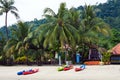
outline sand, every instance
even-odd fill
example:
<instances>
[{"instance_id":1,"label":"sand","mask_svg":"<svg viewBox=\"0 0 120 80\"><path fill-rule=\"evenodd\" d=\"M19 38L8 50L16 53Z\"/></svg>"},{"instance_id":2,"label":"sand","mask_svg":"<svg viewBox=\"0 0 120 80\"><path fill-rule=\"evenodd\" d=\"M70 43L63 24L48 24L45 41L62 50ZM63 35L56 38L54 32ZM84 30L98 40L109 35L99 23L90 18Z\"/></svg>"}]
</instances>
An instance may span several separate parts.
<instances>
[{"instance_id":1,"label":"sand","mask_svg":"<svg viewBox=\"0 0 120 80\"><path fill-rule=\"evenodd\" d=\"M58 72L57 69L59 66L0 66L0 80L120 80L120 65L102 65L104 66L98 65L100 66L86 66L86 69L82 70L84 71L75 72L74 69L72 69L68 71L64 71ZM28 75L23 75L19 76L18 77L17 72L23 70L33 69L35 68L39 68L40 71L36 73ZM74 68L81 66L79 65L75 65Z\"/></svg>"}]
</instances>

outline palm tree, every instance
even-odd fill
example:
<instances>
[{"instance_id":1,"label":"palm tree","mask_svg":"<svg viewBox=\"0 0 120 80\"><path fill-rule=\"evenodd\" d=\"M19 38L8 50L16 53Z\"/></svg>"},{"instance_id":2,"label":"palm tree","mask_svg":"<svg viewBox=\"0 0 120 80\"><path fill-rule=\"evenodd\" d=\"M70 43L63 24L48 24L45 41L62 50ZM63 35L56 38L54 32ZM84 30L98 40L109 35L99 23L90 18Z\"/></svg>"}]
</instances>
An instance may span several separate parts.
<instances>
[{"instance_id":1,"label":"palm tree","mask_svg":"<svg viewBox=\"0 0 120 80\"><path fill-rule=\"evenodd\" d=\"M106 36L110 36L110 28L108 24L107 24L101 19L97 17L96 16L94 10L93 12L93 7L89 5L87 5L89 6L85 5L85 8L83 12L83 16L81 17L83 17L81 23L81 25L79 29L81 34L84 34L82 36L85 38L84 41L88 40L87 41L89 42L93 41L99 38L100 35ZM93 38L95 39L92 39Z\"/></svg>"},{"instance_id":2,"label":"palm tree","mask_svg":"<svg viewBox=\"0 0 120 80\"><path fill-rule=\"evenodd\" d=\"M40 39L45 38L44 43L44 47L48 47L46 46L53 47L54 45L54 43L59 43L60 45L60 47L62 47L66 44L72 45L76 43L75 36L78 36L78 32L76 28L70 24L69 19L69 14L68 16L69 12L68 9L64 6L66 6L65 3L61 3L60 6L60 7L57 14L55 14L55 13L52 9L48 8L47 7L44 11L44 15L47 21L48 22L42 25L38 28L37 29L36 31L38 32L39 30L40 34L39 35Z\"/></svg>"},{"instance_id":3,"label":"palm tree","mask_svg":"<svg viewBox=\"0 0 120 80\"><path fill-rule=\"evenodd\" d=\"M58 8L58 12L56 15L55 13L52 9L48 8L47 7L44 11L44 15L47 21L48 22L44 24L37 28L36 31L38 35L40 41L44 39L44 40L43 44L45 48L54 48L55 46L55 44L59 44L59 49L60 47L63 51L63 48L67 43L69 46L74 45L76 44L76 40L79 40L79 36L78 31L73 25L71 25L70 21L69 17L70 19L69 11L66 7L66 4L65 3L61 3L60 6L59 10Z\"/></svg>"},{"instance_id":4,"label":"palm tree","mask_svg":"<svg viewBox=\"0 0 120 80\"><path fill-rule=\"evenodd\" d=\"M81 14L80 10L75 9L77 8L72 7L71 9L70 7L69 13L70 17L69 20L70 18L70 23L77 29L79 29L80 24L81 20L80 16L81 18Z\"/></svg>"},{"instance_id":5,"label":"palm tree","mask_svg":"<svg viewBox=\"0 0 120 80\"><path fill-rule=\"evenodd\" d=\"M91 45L92 44L97 44L98 45L100 37L101 36L105 36L109 37L110 35L110 28L108 24L107 24L101 19L97 17L96 16L94 10L93 12L93 7L89 5L87 5L89 6L85 5L84 10L82 12L82 19L81 24L79 28L79 32L81 37L81 43L83 46L83 54L85 50L85 48L86 44L89 48Z\"/></svg>"},{"instance_id":6,"label":"palm tree","mask_svg":"<svg viewBox=\"0 0 120 80\"><path fill-rule=\"evenodd\" d=\"M19 53L23 53L24 55L25 51L27 54L26 50L27 51L29 47L29 42L26 41L26 39L29 35L29 38L31 36L30 31L31 33L32 25L31 27L27 24L20 21L20 23L19 21L16 27L12 27L11 29L12 33L12 38L8 40L4 48L4 52L5 51L7 56L9 57L12 55L10 54ZM25 55L27 55L26 53Z\"/></svg>"},{"instance_id":7,"label":"palm tree","mask_svg":"<svg viewBox=\"0 0 120 80\"><path fill-rule=\"evenodd\" d=\"M5 64L5 53L3 49L3 45L4 47L6 43L5 41L5 37L1 31L0 33L0 55L2 59L1 63L4 64Z\"/></svg>"},{"instance_id":8,"label":"palm tree","mask_svg":"<svg viewBox=\"0 0 120 80\"><path fill-rule=\"evenodd\" d=\"M0 14L3 15L1 14L5 13L5 21L6 33L7 39L9 39L7 26L7 22L8 12L10 12L15 15L16 18L19 18L19 16L16 11L18 11L18 10L14 5L13 7L14 3L14 0L0 0Z\"/></svg>"},{"instance_id":9,"label":"palm tree","mask_svg":"<svg viewBox=\"0 0 120 80\"><path fill-rule=\"evenodd\" d=\"M24 41L29 43L29 49L33 51L34 51L34 52L36 56L36 61L37 65L41 65L41 57L44 52L43 41L45 39L43 39L40 41L38 36L36 35L40 33L34 34L34 30L32 30L29 34L24 40Z\"/></svg>"},{"instance_id":10,"label":"palm tree","mask_svg":"<svg viewBox=\"0 0 120 80\"><path fill-rule=\"evenodd\" d=\"M69 22L70 22L70 24L78 30L79 29L80 23L81 22L81 18L80 17L81 17L81 12L75 8L73 7L69 9L69 15L70 17L69 17ZM73 53L76 53L76 47L79 43L80 40L77 40L77 38L76 38L76 44L74 45L69 46L72 48ZM81 37L78 38L80 39ZM77 37L77 36L76 36Z\"/></svg>"}]
</instances>

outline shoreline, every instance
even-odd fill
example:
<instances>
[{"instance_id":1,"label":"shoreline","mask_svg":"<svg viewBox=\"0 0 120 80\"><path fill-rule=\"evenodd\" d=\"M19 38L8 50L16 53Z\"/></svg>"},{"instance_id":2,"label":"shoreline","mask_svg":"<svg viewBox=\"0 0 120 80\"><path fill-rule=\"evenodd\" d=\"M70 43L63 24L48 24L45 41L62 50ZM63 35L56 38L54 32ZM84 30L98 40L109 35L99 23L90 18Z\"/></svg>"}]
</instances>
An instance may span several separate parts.
<instances>
[{"instance_id":1,"label":"shoreline","mask_svg":"<svg viewBox=\"0 0 120 80\"><path fill-rule=\"evenodd\" d=\"M74 70L75 68L81 66L79 65L74 65L74 68L68 71L64 71L58 72L57 69L59 66L25 66L27 65L23 66L22 65L20 66L0 66L0 79L3 80L115 80L113 79L118 80L120 80L119 75L120 77L120 65L98 65L86 66L86 69L82 70L83 71L75 72ZM18 70L19 71L33 69L35 68L39 68L39 72L33 74L27 75L19 75L21 76L17 75Z\"/></svg>"}]
</instances>

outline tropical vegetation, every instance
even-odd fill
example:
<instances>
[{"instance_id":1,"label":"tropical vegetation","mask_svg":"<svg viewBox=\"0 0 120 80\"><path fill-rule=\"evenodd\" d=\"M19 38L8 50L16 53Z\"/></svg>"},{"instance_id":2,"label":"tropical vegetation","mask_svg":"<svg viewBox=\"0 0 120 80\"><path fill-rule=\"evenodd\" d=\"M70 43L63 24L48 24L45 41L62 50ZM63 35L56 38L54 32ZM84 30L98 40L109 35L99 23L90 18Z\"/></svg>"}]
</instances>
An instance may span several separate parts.
<instances>
[{"instance_id":1,"label":"tropical vegetation","mask_svg":"<svg viewBox=\"0 0 120 80\"><path fill-rule=\"evenodd\" d=\"M106 15L102 14L103 12L106 13L102 7L102 6L106 6L106 4L112 5L111 1L114 1L114 4L117 4L117 0L108 0L107 3L96 5L90 6L92 5L79 6L81 7L75 8L73 7L69 9L66 7L66 3L61 3L57 13L56 13L50 8L45 8L44 11L44 19L39 20L35 19L33 20L35 21L27 22L18 21L18 23L7 28L7 22L6 22L5 26L6 28L1 28L0 39L0 51L1 49L0 56L0 64L12 64L11 62L15 63L16 64L32 64L36 63L39 65L43 64L41 63L47 64L45 63L50 64L51 60L55 63L59 62L58 61L58 57L56 61L54 58L56 54L61 55L62 62L64 62L67 60L71 60L75 63L74 56L77 52L80 52L82 57L82 61L84 61L88 56L89 50L93 47L97 49L100 47L107 49L109 49L116 44L120 42L120 38L118 38L120 34L118 31L118 27L113 28L114 24L110 23L111 17L108 14ZM18 18L19 18L18 14L13 10L17 11L17 8L13 6L14 2L13 0L7 1L9 0L0 0L0 8L1 8L0 12L2 13L6 13L6 17L9 11L10 11ZM116 16L112 16L112 17L116 17L117 21L119 18ZM6 38L4 33L6 33L7 34L7 38ZM4 20L7 21L7 18ZM108 8L107 11L109 11ZM10 37L8 37L9 34Z\"/></svg>"},{"instance_id":2,"label":"tropical vegetation","mask_svg":"<svg viewBox=\"0 0 120 80\"><path fill-rule=\"evenodd\" d=\"M15 12L19 10L14 6L13 7L14 3L14 0L0 0L0 14L1 16L4 12L5 14L5 22L6 34L6 38L9 39L9 34L8 36L9 33L7 28L7 24L8 12L10 12L17 18L19 18L19 16L17 12Z\"/></svg>"}]
</instances>

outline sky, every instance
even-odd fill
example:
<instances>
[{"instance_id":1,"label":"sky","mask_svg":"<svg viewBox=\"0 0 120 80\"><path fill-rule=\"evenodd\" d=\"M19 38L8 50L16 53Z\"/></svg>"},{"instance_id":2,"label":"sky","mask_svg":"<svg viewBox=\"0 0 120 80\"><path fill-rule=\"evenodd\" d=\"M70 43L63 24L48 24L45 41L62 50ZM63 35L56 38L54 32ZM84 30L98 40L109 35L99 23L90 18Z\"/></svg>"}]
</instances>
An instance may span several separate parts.
<instances>
[{"instance_id":1,"label":"sky","mask_svg":"<svg viewBox=\"0 0 120 80\"><path fill-rule=\"evenodd\" d=\"M108 0L14 0L15 2L14 6L19 10L18 13L20 17L20 20L25 21L23 22L27 21L31 21L35 19L35 18L40 19L42 19L43 11L44 9L48 7L49 8L50 8L57 13L57 11L59 7L60 3L64 2L66 3L66 7L68 8L75 7L79 7L77 6L88 4L93 5L97 3L104 3ZM15 17L10 13L8 13L8 26L13 24L17 23L17 21ZM5 22L4 24L5 20L5 15L3 14L4 15L0 15L0 27L4 26Z\"/></svg>"}]
</instances>

